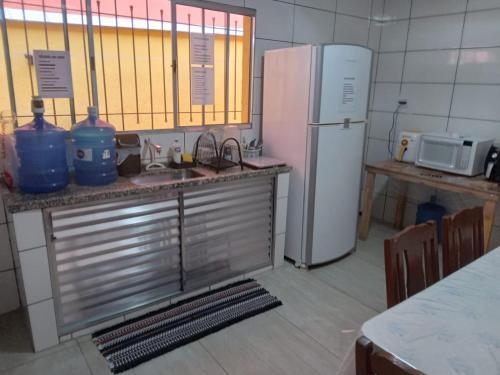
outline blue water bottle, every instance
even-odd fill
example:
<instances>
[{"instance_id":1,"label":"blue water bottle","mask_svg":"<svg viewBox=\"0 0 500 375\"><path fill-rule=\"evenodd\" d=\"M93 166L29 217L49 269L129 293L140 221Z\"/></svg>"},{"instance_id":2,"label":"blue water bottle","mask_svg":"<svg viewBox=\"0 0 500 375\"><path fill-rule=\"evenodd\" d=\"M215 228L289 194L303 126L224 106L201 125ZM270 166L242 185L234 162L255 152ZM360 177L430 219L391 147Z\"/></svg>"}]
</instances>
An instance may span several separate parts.
<instances>
[{"instance_id":1,"label":"blue water bottle","mask_svg":"<svg viewBox=\"0 0 500 375\"><path fill-rule=\"evenodd\" d=\"M32 111L34 115L34 119L29 123L15 130L16 146L16 150L19 161L19 188L23 191L29 193L46 193L60 190L65 188L69 182L69 175L66 154L65 131L46 121L43 116L44 110L44 104L41 97L35 96L32 99Z\"/></svg>"},{"instance_id":2,"label":"blue water bottle","mask_svg":"<svg viewBox=\"0 0 500 375\"><path fill-rule=\"evenodd\" d=\"M72 142L74 155L73 162L75 169L75 177L77 184L82 185L93 186L106 185L115 182L118 176L116 162L115 139L115 130L114 126L99 119L97 108L93 106L88 107L88 117L84 120L74 125L72 129Z\"/></svg>"}]
</instances>

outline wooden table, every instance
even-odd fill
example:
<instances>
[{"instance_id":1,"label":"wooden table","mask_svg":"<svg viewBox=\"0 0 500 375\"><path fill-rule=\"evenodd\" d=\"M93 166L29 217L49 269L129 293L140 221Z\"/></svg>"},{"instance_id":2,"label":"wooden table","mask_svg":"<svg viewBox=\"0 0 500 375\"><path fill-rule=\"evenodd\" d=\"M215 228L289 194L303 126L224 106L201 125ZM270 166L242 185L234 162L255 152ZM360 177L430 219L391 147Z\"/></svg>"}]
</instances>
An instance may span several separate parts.
<instances>
[{"instance_id":1,"label":"wooden table","mask_svg":"<svg viewBox=\"0 0 500 375\"><path fill-rule=\"evenodd\" d=\"M370 340L377 349L385 352L413 368L427 375L483 375L500 373L500 325L498 321L500 314L500 248L497 248L430 287L364 323L360 333Z\"/></svg>"},{"instance_id":2,"label":"wooden table","mask_svg":"<svg viewBox=\"0 0 500 375\"><path fill-rule=\"evenodd\" d=\"M485 246L489 249L493 223L495 218L495 211L497 202L500 201L500 185L486 180L482 176L472 177L465 177L427 169L414 166L416 165L399 162L391 160L366 165L367 174L363 194L363 201L362 216L359 231L359 238L365 240L368 236L371 216L375 178L378 173L387 176L400 180L403 184L398 197L396 209L395 226L398 228L402 228L406 203L406 195L408 187L408 183L414 183L452 192L468 194L484 200L484 228Z\"/></svg>"}]
</instances>

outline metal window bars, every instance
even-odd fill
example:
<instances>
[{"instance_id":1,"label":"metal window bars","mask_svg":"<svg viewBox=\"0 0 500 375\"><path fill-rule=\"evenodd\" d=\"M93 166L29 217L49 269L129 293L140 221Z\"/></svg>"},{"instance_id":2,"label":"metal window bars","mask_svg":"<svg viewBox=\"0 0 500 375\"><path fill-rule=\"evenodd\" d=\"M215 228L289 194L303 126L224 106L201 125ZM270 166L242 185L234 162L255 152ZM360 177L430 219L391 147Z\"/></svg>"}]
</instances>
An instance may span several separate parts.
<instances>
[{"instance_id":1,"label":"metal window bars","mask_svg":"<svg viewBox=\"0 0 500 375\"><path fill-rule=\"evenodd\" d=\"M178 129L180 125L179 112L179 79L177 34L193 32L190 18L187 26L178 22L176 12L177 4L202 9L202 23L195 30L225 36L223 64L217 66L217 70L224 69L224 108L217 108L215 99L210 112L203 104L201 124L189 127L196 130L207 123L207 115L211 112L211 125L234 125L237 101L237 41L248 31L238 28L238 20L234 21L234 29L230 26L231 15L251 17L252 26L255 10L197 0L172 0L163 8L146 0L99 0L72 1L69 8L64 0L0 0L0 25L2 34L3 56L6 74L10 103L0 103L0 110L10 109L20 120L30 118L28 92L25 87L20 87L20 81L29 83L29 94L36 95L36 81L33 75L32 56L33 49L62 49L57 41L53 42L51 38L59 39L61 24L65 50L70 51L70 45L77 55L71 56L75 93L72 99L51 99L54 122L68 128L77 118L86 116L85 107L92 104L98 106L101 97L103 106L100 112L120 130ZM224 13L224 25L217 25L215 16L205 21L205 9ZM25 61L21 64L13 58L12 52L17 51L24 46ZM191 88L189 86L189 115L192 126L193 114ZM23 65L29 77L20 79L18 65ZM252 78L251 73L248 77L248 99L252 96ZM234 44L234 61L230 62L229 56L231 40ZM253 57L253 25L251 29L250 61ZM232 111L229 107L231 82L233 86ZM217 124L216 119L218 113L224 113L224 120ZM235 64L233 78L229 75L230 63ZM136 125L130 122L129 116L134 116ZM42 31L42 40L36 35L38 30ZM147 118L150 122L147 127L142 122ZM233 113L233 120L229 121L229 112ZM81 59L81 64L75 64L75 59ZM96 52L95 35L99 46ZM133 73L129 67L133 61ZM217 90L215 78L213 90ZM149 106L146 99L149 93Z\"/></svg>"}]
</instances>

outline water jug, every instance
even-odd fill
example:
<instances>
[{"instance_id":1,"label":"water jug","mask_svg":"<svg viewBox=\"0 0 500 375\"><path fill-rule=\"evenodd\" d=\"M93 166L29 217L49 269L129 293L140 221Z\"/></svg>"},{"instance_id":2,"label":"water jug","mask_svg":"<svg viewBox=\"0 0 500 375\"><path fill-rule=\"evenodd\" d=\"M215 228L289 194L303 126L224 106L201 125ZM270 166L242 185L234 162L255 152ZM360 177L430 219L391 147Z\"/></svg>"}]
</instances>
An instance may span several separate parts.
<instances>
[{"instance_id":1,"label":"water jug","mask_svg":"<svg viewBox=\"0 0 500 375\"><path fill-rule=\"evenodd\" d=\"M65 131L46 121L43 116L44 110L43 100L35 95L32 100L32 111L34 115L34 119L29 123L15 130L16 148L17 154L19 161L19 188L23 191L29 193L45 193L60 190L66 187L69 182L69 175L66 154Z\"/></svg>"},{"instance_id":2,"label":"water jug","mask_svg":"<svg viewBox=\"0 0 500 375\"><path fill-rule=\"evenodd\" d=\"M72 140L74 157L73 162L75 169L75 177L77 184L81 185L96 186L109 184L116 181L118 175L116 163L115 138L115 130L114 126L99 119L96 107L88 107L88 118L74 125L72 129Z\"/></svg>"}]
</instances>

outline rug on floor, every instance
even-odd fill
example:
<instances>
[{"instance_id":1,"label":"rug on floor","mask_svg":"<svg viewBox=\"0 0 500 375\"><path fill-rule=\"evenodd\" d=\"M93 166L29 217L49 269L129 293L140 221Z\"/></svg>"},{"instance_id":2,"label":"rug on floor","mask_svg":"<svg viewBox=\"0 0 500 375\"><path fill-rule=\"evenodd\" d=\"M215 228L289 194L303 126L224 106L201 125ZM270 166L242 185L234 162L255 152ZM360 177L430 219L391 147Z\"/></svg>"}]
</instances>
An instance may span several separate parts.
<instances>
[{"instance_id":1,"label":"rug on floor","mask_svg":"<svg viewBox=\"0 0 500 375\"><path fill-rule=\"evenodd\" d=\"M281 301L273 296L253 279L248 279L225 286L188 299L167 307L124 322L97 332L92 335L93 341L107 361L113 374L119 373L215 332L235 323L282 305Z\"/></svg>"}]
</instances>

